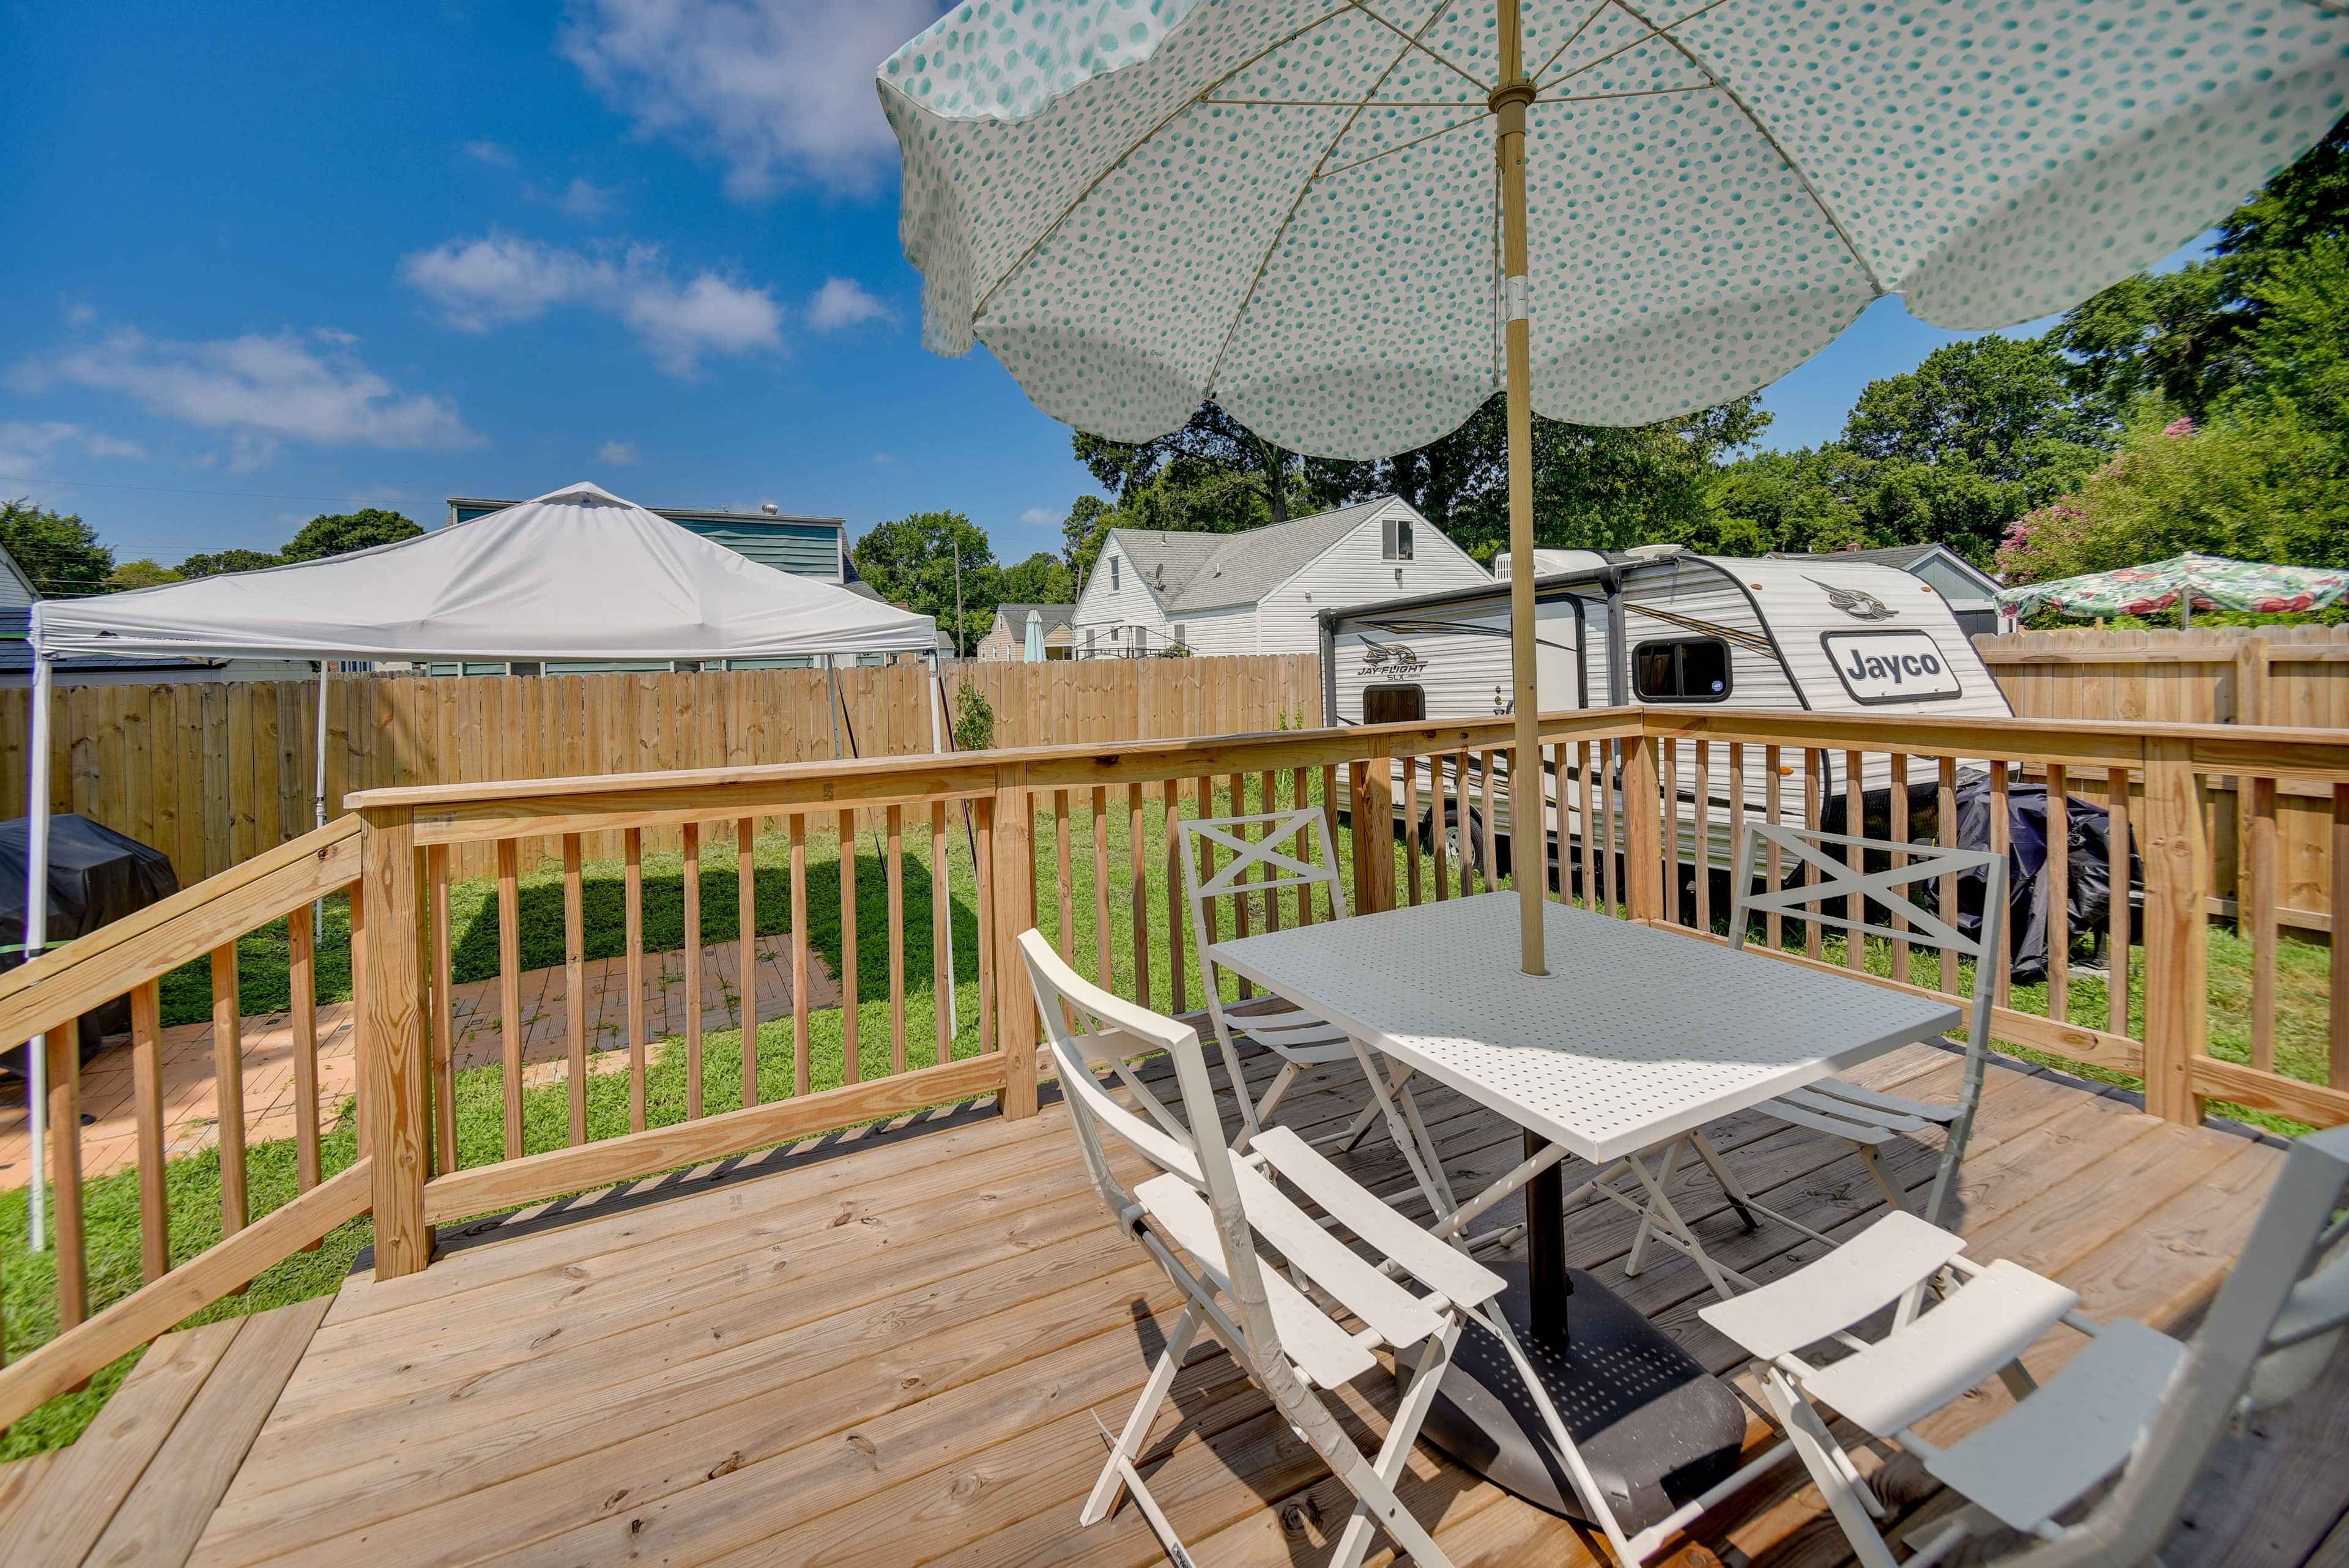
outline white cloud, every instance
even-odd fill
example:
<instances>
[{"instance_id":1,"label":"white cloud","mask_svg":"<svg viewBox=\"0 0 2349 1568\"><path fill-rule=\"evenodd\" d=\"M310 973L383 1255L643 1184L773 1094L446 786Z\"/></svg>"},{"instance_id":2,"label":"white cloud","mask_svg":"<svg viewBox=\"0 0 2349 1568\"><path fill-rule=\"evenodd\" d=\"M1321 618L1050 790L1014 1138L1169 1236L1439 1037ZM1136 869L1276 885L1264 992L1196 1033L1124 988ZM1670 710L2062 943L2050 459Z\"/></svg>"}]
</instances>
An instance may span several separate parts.
<instances>
[{"instance_id":1,"label":"white cloud","mask_svg":"<svg viewBox=\"0 0 2349 1568\"><path fill-rule=\"evenodd\" d=\"M590 219L602 216L612 210L618 187L599 187L582 178L574 178L561 196L554 199L554 204L572 216Z\"/></svg>"},{"instance_id":2,"label":"white cloud","mask_svg":"<svg viewBox=\"0 0 2349 1568\"><path fill-rule=\"evenodd\" d=\"M670 133L728 163L727 189L740 199L755 199L801 177L839 191L868 191L893 162L895 146L872 85L879 63L940 15L936 0L870 0L844 6L825 0L583 0L559 41L561 49L612 106L635 115L643 133Z\"/></svg>"},{"instance_id":3,"label":"white cloud","mask_svg":"<svg viewBox=\"0 0 2349 1568\"><path fill-rule=\"evenodd\" d=\"M1028 509L1021 514L1018 521L1024 524L1040 526L1057 525L1063 521L1061 514L1045 508L1036 507Z\"/></svg>"},{"instance_id":4,"label":"white cloud","mask_svg":"<svg viewBox=\"0 0 2349 1568\"><path fill-rule=\"evenodd\" d=\"M69 422L46 421L36 423L0 422L0 480L36 477L36 470L48 465L52 456L69 447L78 447L90 457L116 457L140 460L146 455L141 447Z\"/></svg>"},{"instance_id":5,"label":"white cloud","mask_svg":"<svg viewBox=\"0 0 2349 1568\"><path fill-rule=\"evenodd\" d=\"M596 452L598 462L612 465L632 465L640 459L636 442L613 441L603 443Z\"/></svg>"},{"instance_id":6,"label":"white cloud","mask_svg":"<svg viewBox=\"0 0 2349 1568\"><path fill-rule=\"evenodd\" d=\"M123 392L161 416L231 434L233 468L243 471L265 463L283 438L324 445L368 445L387 449L444 449L479 444L481 439L465 428L452 401L426 394L404 393L358 360L352 336L326 329L196 342L153 340L126 327L94 342L21 362L10 375L17 389L35 392L59 382Z\"/></svg>"},{"instance_id":7,"label":"white cloud","mask_svg":"<svg viewBox=\"0 0 2349 1568\"><path fill-rule=\"evenodd\" d=\"M870 320L887 320L895 318L886 305L853 279L835 276L829 278L811 298L807 312L808 324L818 333L829 333L845 329Z\"/></svg>"},{"instance_id":8,"label":"white cloud","mask_svg":"<svg viewBox=\"0 0 2349 1568\"><path fill-rule=\"evenodd\" d=\"M513 150L494 140L482 140L467 142L462 149L468 157L493 167L511 170L516 166L517 161Z\"/></svg>"},{"instance_id":9,"label":"white cloud","mask_svg":"<svg viewBox=\"0 0 2349 1568\"><path fill-rule=\"evenodd\" d=\"M660 264L658 250L651 247L632 247L619 263L529 241L493 236L467 241L453 240L403 259L400 275L440 306L450 325L478 333L500 323L532 320L556 305L574 305L616 316L627 324L664 369L678 376L689 375L703 353L734 354L781 348L781 310L766 290L734 285L706 270L680 286Z\"/></svg>"}]
</instances>

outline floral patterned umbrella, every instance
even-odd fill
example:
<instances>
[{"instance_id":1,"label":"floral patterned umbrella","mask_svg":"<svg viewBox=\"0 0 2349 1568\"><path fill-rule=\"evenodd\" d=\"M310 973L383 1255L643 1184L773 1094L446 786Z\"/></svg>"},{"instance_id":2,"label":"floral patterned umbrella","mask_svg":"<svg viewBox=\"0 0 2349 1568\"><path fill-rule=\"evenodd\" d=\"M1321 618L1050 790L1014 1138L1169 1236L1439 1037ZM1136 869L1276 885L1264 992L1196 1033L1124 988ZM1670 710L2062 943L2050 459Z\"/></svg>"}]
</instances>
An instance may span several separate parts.
<instances>
[{"instance_id":1,"label":"floral patterned umbrella","mask_svg":"<svg viewBox=\"0 0 2349 1568\"><path fill-rule=\"evenodd\" d=\"M2162 562L2004 588L1997 595L2001 610L2022 617L2049 607L2075 616L2141 615L2178 606L2182 596L2190 595L2189 607L2264 613L2303 611L2335 604L2349 591L2349 572L2239 561L2191 553Z\"/></svg>"},{"instance_id":2,"label":"floral patterned umbrella","mask_svg":"<svg viewBox=\"0 0 2349 1568\"><path fill-rule=\"evenodd\" d=\"M1531 415L1618 427L1646 423L1741 396L1804 362L1885 294L1946 328L1996 328L2069 306L2199 234L2330 129L2349 86L2349 19L2309 0L2220 6L2158 0L968 0L882 63L878 93L903 150L902 243L924 278L924 343L955 356L983 341L1042 410L1081 430L1132 442L1175 430L1208 398L1270 441L1313 455L1373 459L1445 434L1507 388L1516 755L1536 757ZM1525 969L1542 973L1541 878L1521 878Z\"/></svg>"}]
</instances>

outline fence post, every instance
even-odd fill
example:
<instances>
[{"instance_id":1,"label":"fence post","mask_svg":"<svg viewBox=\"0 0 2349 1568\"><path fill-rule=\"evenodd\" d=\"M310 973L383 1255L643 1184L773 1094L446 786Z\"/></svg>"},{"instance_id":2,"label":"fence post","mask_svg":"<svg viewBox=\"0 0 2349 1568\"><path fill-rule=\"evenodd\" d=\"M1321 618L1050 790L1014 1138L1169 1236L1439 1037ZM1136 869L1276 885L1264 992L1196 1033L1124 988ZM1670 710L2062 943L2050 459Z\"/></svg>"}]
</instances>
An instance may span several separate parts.
<instances>
[{"instance_id":1,"label":"fence post","mask_svg":"<svg viewBox=\"0 0 2349 1568\"><path fill-rule=\"evenodd\" d=\"M1625 826L1625 879L1633 919L1669 919L1662 885L1663 875L1657 738L1643 732L1625 739L1621 810Z\"/></svg>"},{"instance_id":2,"label":"fence post","mask_svg":"<svg viewBox=\"0 0 2349 1568\"><path fill-rule=\"evenodd\" d=\"M1015 1119L1035 1116L1038 1107L1036 1049L1040 1027L1019 940L1019 933L1035 925L1032 805L1023 762L999 763L992 818L994 933L998 1037L1004 1058L1005 1084L998 1097L1001 1115Z\"/></svg>"},{"instance_id":3,"label":"fence post","mask_svg":"<svg viewBox=\"0 0 2349 1568\"><path fill-rule=\"evenodd\" d=\"M2270 645L2266 638L2247 637L2238 646L2236 723L2250 725L2270 724Z\"/></svg>"},{"instance_id":4,"label":"fence post","mask_svg":"<svg viewBox=\"0 0 2349 1568\"><path fill-rule=\"evenodd\" d=\"M2191 1090L2193 1064L2207 1053L2208 946L2206 912L2211 880L2202 794L2189 743L2149 740L2145 746L2146 788L2144 807L2145 946L2144 1062L2147 1111L2176 1123L2199 1124L2203 1106Z\"/></svg>"},{"instance_id":5,"label":"fence post","mask_svg":"<svg viewBox=\"0 0 2349 1568\"><path fill-rule=\"evenodd\" d=\"M423 1188L429 1168L423 988L417 945L408 935L418 928L421 890L416 875L413 812L406 806L362 811L362 876L372 938L365 944L366 1092L360 1106L373 1159L372 1196L376 1279L398 1278L421 1271L430 1262L435 1238L424 1217Z\"/></svg>"}]
</instances>

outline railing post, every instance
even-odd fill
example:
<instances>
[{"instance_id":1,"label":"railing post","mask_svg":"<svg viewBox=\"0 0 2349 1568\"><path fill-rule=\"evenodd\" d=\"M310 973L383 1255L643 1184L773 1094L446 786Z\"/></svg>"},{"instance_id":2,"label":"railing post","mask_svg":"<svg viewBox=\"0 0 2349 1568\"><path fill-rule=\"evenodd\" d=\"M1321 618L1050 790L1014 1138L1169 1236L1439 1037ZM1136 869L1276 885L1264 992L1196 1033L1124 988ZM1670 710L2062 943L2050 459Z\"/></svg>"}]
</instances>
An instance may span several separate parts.
<instances>
[{"instance_id":1,"label":"railing post","mask_svg":"<svg viewBox=\"0 0 2349 1568\"><path fill-rule=\"evenodd\" d=\"M2144 807L2145 922L2144 1062L2147 1111L2168 1120L2191 1125L2200 1122L2203 1107L2192 1090L2193 1064L2208 1053L2208 950L2206 909L2212 885L2202 794L2188 742L2149 740L2145 746L2146 788Z\"/></svg>"},{"instance_id":2,"label":"railing post","mask_svg":"<svg viewBox=\"0 0 2349 1568\"><path fill-rule=\"evenodd\" d=\"M1015 1119L1034 1116L1038 1109L1036 1052L1040 1027L1032 992L1018 941L1019 934L1035 924L1032 803L1027 784L1025 763L999 763L992 814L993 903L998 1037L1004 1057L1005 1083L998 1100L1002 1116Z\"/></svg>"},{"instance_id":3,"label":"railing post","mask_svg":"<svg viewBox=\"0 0 2349 1568\"><path fill-rule=\"evenodd\" d=\"M1361 914L1381 911L1393 908L1392 767L1386 739L1380 736L1370 741L1370 756L1351 766L1352 819L1356 910Z\"/></svg>"},{"instance_id":4,"label":"railing post","mask_svg":"<svg viewBox=\"0 0 2349 1568\"><path fill-rule=\"evenodd\" d=\"M434 1241L432 1229L425 1222L423 1189L429 1167L423 986L416 943L407 938L420 919L412 809L383 806L362 812L362 880L372 939L365 943L365 1091L360 1108L371 1151L376 1278L398 1278L422 1270L430 1261Z\"/></svg>"},{"instance_id":5,"label":"railing post","mask_svg":"<svg viewBox=\"0 0 2349 1568\"><path fill-rule=\"evenodd\" d=\"M1662 886L1663 872L1657 738L1644 733L1626 738L1623 771L1622 812L1625 826L1625 879L1633 919L1660 919L1668 918Z\"/></svg>"}]
</instances>

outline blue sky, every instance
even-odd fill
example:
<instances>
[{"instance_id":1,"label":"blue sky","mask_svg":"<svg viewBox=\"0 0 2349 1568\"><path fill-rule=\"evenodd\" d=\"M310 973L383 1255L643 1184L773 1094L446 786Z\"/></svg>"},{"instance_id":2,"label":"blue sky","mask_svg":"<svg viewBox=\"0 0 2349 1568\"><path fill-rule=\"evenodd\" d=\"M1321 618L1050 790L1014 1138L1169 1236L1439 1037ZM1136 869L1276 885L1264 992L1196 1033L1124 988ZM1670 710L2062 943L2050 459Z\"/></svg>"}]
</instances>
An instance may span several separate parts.
<instances>
[{"instance_id":1,"label":"blue sky","mask_svg":"<svg viewBox=\"0 0 2349 1568\"><path fill-rule=\"evenodd\" d=\"M584 477L651 505L757 507L847 516L854 531L919 509L961 510L988 530L1006 560L1060 545L1060 517L1092 479L1071 457L1068 431L1036 410L984 350L949 361L920 348L918 281L895 242L895 151L871 88L872 65L936 15L935 0L583 0L576 6L13 5L0 12L16 152L0 163L12 242L0 249L0 493L80 513L123 559L279 545L315 513L387 505L434 526L448 495L534 495ZM1949 335L1884 300L1826 352L1768 391L1774 446L1829 440L1867 380L1909 369Z\"/></svg>"}]
</instances>

